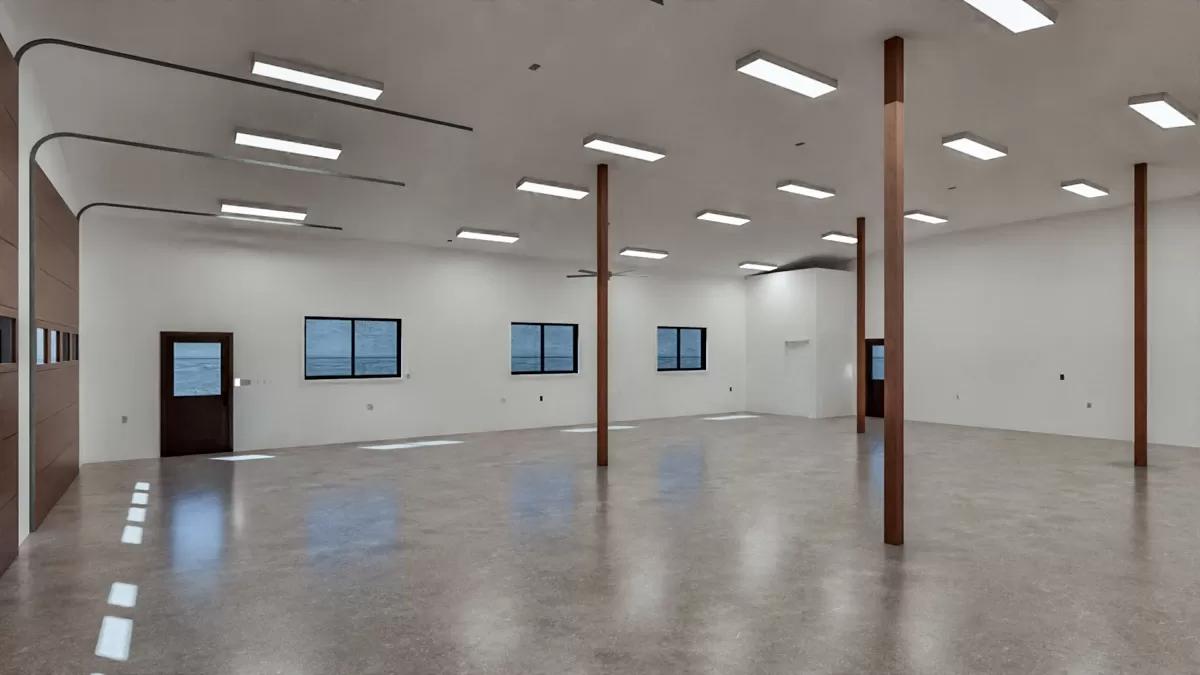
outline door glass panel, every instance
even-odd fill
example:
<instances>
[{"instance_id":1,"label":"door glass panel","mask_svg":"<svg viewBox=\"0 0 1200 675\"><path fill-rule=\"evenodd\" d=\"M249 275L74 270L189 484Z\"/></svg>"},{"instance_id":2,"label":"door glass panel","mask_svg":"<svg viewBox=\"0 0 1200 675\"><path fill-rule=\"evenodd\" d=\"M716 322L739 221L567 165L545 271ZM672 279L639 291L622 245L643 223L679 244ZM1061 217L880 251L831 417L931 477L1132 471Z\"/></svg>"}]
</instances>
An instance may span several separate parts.
<instances>
[{"instance_id":1,"label":"door glass panel","mask_svg":"<svg viewBox=\"0 0 1200 675\"><path fill-rule=\"evenodd\" d=\"M354 374L358 376L369 375L396 375L398 371L398 323L394 321L356 320L354 324L354 337L355 355Z\"/></svg>"},{"instance_id":2,"label":"door glass panel","mask_svg":"<svg viewBox=\"0 0 1200 675\"><path fill-rule=\"evenodd\" d=\"M547 325L543 327L544 333L544 372L573 372L575 368L575 326L563 325Z\"/></svg>"},{"instance_id":3,"label":"door glass panel","mask_svg":"<svg viewBox=\"0 0 1200 675\"><path fill-rule=\"evenodd\" d=\"M198 343L178 342L174 345L173 358L173 392L175 397L206 396L213 396L222 394L221 343Z\"/></svg>"},{"instance_id":4,"label":"door glass panel","mask_svg":"<svg viewBox=\"0 0 1200 675\"><path fill-rule=\"evenodd\" d=\"M881 345L872 345L872 361L871 378L874 380L884 380L884 360L885 348Z\"/></svg>"},{"instance_id":5,"label":"door glass panel","mask_svg":"<svg viewBox=\"0 0 1200 675\"><path fill-rule=\"evenodd\" d=\"M36 329L36 364L45 364L45 329L40 327Z\"/></svg>"},{"instance_id":6,"label":"door glass panel","mask_svg":"<svg viewBox=\"0 0 1200 675\"><path fill-rule=\"evenodd\" d=\"M49 352L47 362L50 363L55 363L59 362L58 353L58 343L59 331L55 330L49 330Z\"/></svg>"}]
</instances>

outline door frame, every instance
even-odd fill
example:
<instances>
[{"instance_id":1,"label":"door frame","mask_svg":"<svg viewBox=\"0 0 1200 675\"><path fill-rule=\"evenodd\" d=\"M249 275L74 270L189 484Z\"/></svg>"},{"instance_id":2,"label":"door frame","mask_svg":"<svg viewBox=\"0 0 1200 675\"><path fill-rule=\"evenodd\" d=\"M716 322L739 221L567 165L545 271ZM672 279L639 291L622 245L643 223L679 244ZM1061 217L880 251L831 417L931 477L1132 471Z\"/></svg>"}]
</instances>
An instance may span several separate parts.
<instances>
[{"instance_id":1,"label":"door frame","mask_svg":"<svg viewBox=\"0 0 1200 675\"><path fill-rule=\"evenodd\" d=\"M232 369L233 357L233 332L160 331L160 375L159 379L160 415L159 458L185 455L166 455L162 444L167 424L167 405L168 397L173 395L173 388L168 392L168 385L173 384L173 376L168 378L168 374L173 374L173 350L170 346L177 342L222 342L222 357L221 372L222 394L228 413L226 417L226 435L229 447L222 452L233 452L233 410L232 405L233 383Z\"/></svg>"}]
</instances>

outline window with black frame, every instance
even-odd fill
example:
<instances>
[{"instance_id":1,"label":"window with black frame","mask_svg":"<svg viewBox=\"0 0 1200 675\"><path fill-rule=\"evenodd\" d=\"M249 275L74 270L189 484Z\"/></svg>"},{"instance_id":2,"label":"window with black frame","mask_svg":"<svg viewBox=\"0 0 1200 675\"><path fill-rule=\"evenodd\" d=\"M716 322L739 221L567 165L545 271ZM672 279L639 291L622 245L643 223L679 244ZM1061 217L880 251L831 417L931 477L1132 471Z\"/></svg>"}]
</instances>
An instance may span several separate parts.
<instances>
[{"instance_id":1,"label":"window with black frame","mask_svg":"<svg viewBox=\"0 0 1200 675\"><path fill-rule=\"evenodd\" d=\"M400 376L401 321L396 319L323 317L305 317L304 367L305 379L351 379L394 378Z\"/></svg>"},{"instance_id":2,"label":"window with black frame","mask_svg":"<svg viewBox=\"0 0 1200 675\"><path fill-rule=\"evenodd\" d=\"M515 375L577 373L578 331L578 324L513 322L511 326L511 348L510 357L511 373Z\"/></svg>"},{"instance_id":3,"label":"window with black frame","mask_svg":"<svg viewBox=\"0 0 1200 675\"><path fill-rule=\"evenodd\" d=\"M694 371L705 370L707 366L706 351L707 329L700 327L657 327L657 371Z\"/></svg>"}]
</instances>

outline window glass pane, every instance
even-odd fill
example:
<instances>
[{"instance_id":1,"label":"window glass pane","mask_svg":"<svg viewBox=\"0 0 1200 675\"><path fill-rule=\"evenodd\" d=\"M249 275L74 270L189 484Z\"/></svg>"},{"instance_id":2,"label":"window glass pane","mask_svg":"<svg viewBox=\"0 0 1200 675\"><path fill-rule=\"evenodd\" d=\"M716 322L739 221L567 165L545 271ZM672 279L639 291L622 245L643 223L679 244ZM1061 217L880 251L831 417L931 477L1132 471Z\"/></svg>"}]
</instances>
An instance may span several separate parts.
<instances>
[{"instance_id":1,"label":"window glass pane","mask_svg":"<svg viewBox=\"0 0 1200 675\"><path fill-rule=\"evenodd\" d=\"M178 342L174 344L173 361L173 392L176 397L193 396L207 396L220 395L222 391L221 380L221 343L192 343Z\"/></svg>"},{"instance_id":2,"label":"window glass pane","mask_svg":"<svg viewBox=\"0 0 1200 675\"><path fill-rule=\"evenodd\" d=\"M677 330L672 328L660 328L657 329L657 365L658 369L673 369L677 367Z\"/></svg>"},{"instance_id":3,"label":"window glass pane","mask_svg":"<svg viewBox=\"0 0 1200 675\"><path fill-rule=\"evenodd\" d=\"M55 330L51 330L49 333L49 346L48 363L57 363L59 360L58 343L59 331Z\"/></svg>"},{"instance_id":4,"label":"window glass pane","mask_svg":"<svg viewBox=\"0 0 1200 675\"><path fill-rule=\"evenodd\" d=\"M871 379L876 380L884 380L884 360L885 348L881 345L872 345L871 350L872 361L871 370Z\"/></svg>"},{"instance_id":5,"label":"window glass pane","mask_svg":"<svg viewBox=\"0 0 1200 675\"><path fill-rule=\"evenodd\" d=\"M41 328L36 328L36 364L45 364L45 329Z\"/></svg>"},{"instance_id":6,"label":"window glass pane","mask_svg":"<svg viewBox=\"0 0 1200 675\"><path fill-rule=\"evenodd\" d=\"M511 324L511 372L516 373L541 372L541 326L536 324Z\"/></svg>"},{"instance_id":7,"label":"window glass pane","mask_svg":"<svg viewBox=\"0 0 1200 675\"><path fill-rule=\"evenodd\" d=\"M680 368L687 369L699 369L703 367L703 342L701 329L686 328L680 330Z\"/></svg>"},{"instance_id":8,"label":"window glass pane","mask_svg":"<svg viewBox=\"0 0 1200 675\"><path fill-rule=\"evenodd\" d=\"M0 317L0 363L11 363L15 362L15 319L8 317Z\"/></svg>"},{"instance_id":9,"label":"window glass pane","mask_svg":"<svg viewBox=\"0 0 1200 675\"><path fill-rule=\"evenodd\" d=\"M382 320L354 320L354 361L354 375L396 375L398 371L398 322Z\"/></svg>"},{"instance_id":10,"label":"window glass pane","mask_svg":"<svg viewBox=\"0 0 1200 675\"><path fill-rule=\"evenodd\" d=\"M351 376L351 321L340 319L306 319L305 334L305 377L326 377Z\"/></svg>"},{"instance_id":11,"label":"window glass pane","mask_svg":"<svg viewBox=\"0 0 1200 675\"><path fill-rule=\"evenodd\" d=\"M573 372L575 368L575 327L562 325L547 325L543 327L545 356L544 361L544 372Z\"/></svg>"}]
</instances>

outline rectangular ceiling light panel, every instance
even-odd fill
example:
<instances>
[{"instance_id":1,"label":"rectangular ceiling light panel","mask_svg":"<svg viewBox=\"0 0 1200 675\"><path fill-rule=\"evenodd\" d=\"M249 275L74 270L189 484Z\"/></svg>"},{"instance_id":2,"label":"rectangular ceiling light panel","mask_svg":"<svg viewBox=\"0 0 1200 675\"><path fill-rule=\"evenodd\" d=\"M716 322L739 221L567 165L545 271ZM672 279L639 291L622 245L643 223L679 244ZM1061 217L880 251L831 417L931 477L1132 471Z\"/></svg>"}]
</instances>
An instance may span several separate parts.
<instances>
[{"instance_id":1,"label":"rectangular ceiling light panel","mask_svg":"<svg viewBox=\"0 0 1200 675\"><path fill-rule=\"evenodd\" d=\"M811 98L816 98L834 91L838 88L837 80L761 50L758 50L739 59L736 68L740 72Z\"/></svg>"},{"instance_id":2,"label":"rectangular ceiling light panel","mask_svg":"<svg viewBox=\"0 0 1200 675\"><path fill-rule=\"evenodd\" d=\"M946 218L920 210L913 210L905 213L904 217L908 219L924 223L933 224L943 224L949 222Z\"/></svg>"},{"instance_id":3,"label":"rectangular ceiling light panel","mask_svg":"<svg viewBox=\"0 0 1200 675\"><path fill-rule=\"evenodd\" d=\"M1166 93L1157 93L1133 97L1129 99L1128 105L1137 112L1153 122L1161 128L1168 129L1195 126L1197 122L1197 115Z\"/></svg>"},{"instance_id":4,"label":"rectangular ceiling light panel","mask_svg":"<svg viewBox=\"0 0 1200 675\"><path fill-rule=\"evenodd\" d=\"M1053 25L1057 17L1056 11L1043 0L964 0L970 5L1014 33L1019 33Z\"/></svg>"},{"instance_id":5,"label":"rectangular ceiling light panel","mask_svg":"<svg viewBox=\"0 0 1200 675\"><path fill-rule=\"evenodd\" d=\"M750 217L737 214L710 210L706 210L697 214L696 219L701 220L736 226L742 226L750 222Z\"/></svg>"},{"instance_id":6,"label":"rectangular ceiling light panel","mask_svg":"<svg viewBox=\"0 0 1200 675\"><path fill-rule=\"evenodd\" d=\"M236 129L235 134L234 144L288 153L304 155L326 159L335 160L339 158L342 151L341 146L334 144L276 133L246 129Z\"/></svg>"},{"instance_id":7,"label":"rectangular ceiling light panel","mask_svg":"<svg viewBox=\"0 0 1200 675\"><path fill-rule=\"evenodd\" d=\"M511 244L519 240L519 234L507 232L475 229L471 228L460 228L456 234L458 238L479 240L493 242Z\"/></svg>"},{"instance_id":8,"label":"rectangular ceiling light panel","mask_svg":"<svg viewBox=\"0 0 1200 675\"><path fill-rule=\"evenodd\" d=\"M777 186L778 190L787 192L816 199L827 199L835 196L836 192L832 189L823 187L800 181L790 180L781 181Z\"/></svg>"},{"instance_id":9,"label":"rectangular ceiling light panel","mask_svg":"<svg viewBox=\"0 0 1200 675\"><path fill-rule=\"evenodd\" d=\"M377 100L383 92L383 83L316 67L260 54L253 54L252 74L313 88L370 100Z\"/></svg>"},{"instance_id":10,"label":"rectangular ceiling light panel","mask_svg":"<svg viewBox=\"0 0 1200 675\"><path fill-rule=\"evenodd\" d=\"M589 195L588 189L578 186L540 179L525 177L518 182L516 190L576 200L581 200Z\"/></svg>"},{"instance_id":11,"label":"rectangular ceiling light panel","mask_svg":"<svg viewBox=\"0 0 1200 675\"><path fill-rule=\"evenodd\" d=\"M857 244L858 240L856 236L834 231L830 231L822 235L823 240L846 244Z\"/></svg>"},{"instance_id":12,"label":"rectangular ceiling light panel","mask_svg":"<svg viewBox=\"0 0 1200 675\"><path fill-rule=\"evenodd\" d=\"M975 134L968 132L963 132L944 137L941 142L946 147L981 160L987 161L1007 156L1008 152L1007 148L1000 144L989 141Z\"/></svg>"},{"instance_id":13,"label":"rectangular ceiling light panel","mask_svg":"<svg viewBox=\"0 0 1200 675\"><path fill-rule=\"evenodd\" d=\"M669 253L665 251L627 247L621 250L619 254L623 256L659 260L668 257Z\"/></svg>"},{"instance_id":14,"label":"rectangular ceiling light panel","mask_svg":"<svg viewBox=\"0 0 1200 675\"><path fill-rule=\"evenodd\" d=\"M245 216L292 221L304 221L307 217L307 211L299 208L246 202L238 202L225 200L221 202L221 213L233 216Z\"/></svg>"},{"instance_id":15,"label":"rectangular ceiling light panel","mask_svg":"<svg viewBox=\"0 0 1200 675\"><path fill-rule=\"evenodd\" d=\"M666 157L665 152L656 148L629 141L623 140L608 136L595 134L586 138L583 144L585 148L649 162L655 162Z\"/></svg>"},{"instance_id":16,"label":"rectangular ceiling light panel","mask_svg":"<svg viewBox=\"0 0 1200 675\"><path fill-rule=\"evenodd\" d=\"M1095 183L1081 179L1073 179L1075 180L1065 181L1061 184L1062 189L1086 198L1091 199L1102 197L1109 195L1109 191L1105 188Z\"/></svg>"},{"instance_id":17,"label":"rectangular ceiling light panel","mask_svg":"<svg viewBox=\"0 0 1200 675\"><path fill-rule=\"evenodd\" d=\"M779 266L768 263L746 261L741 263L739 266L740 269L753 271L768 272L778 269Z\"/></svg>"}]
</instances>

